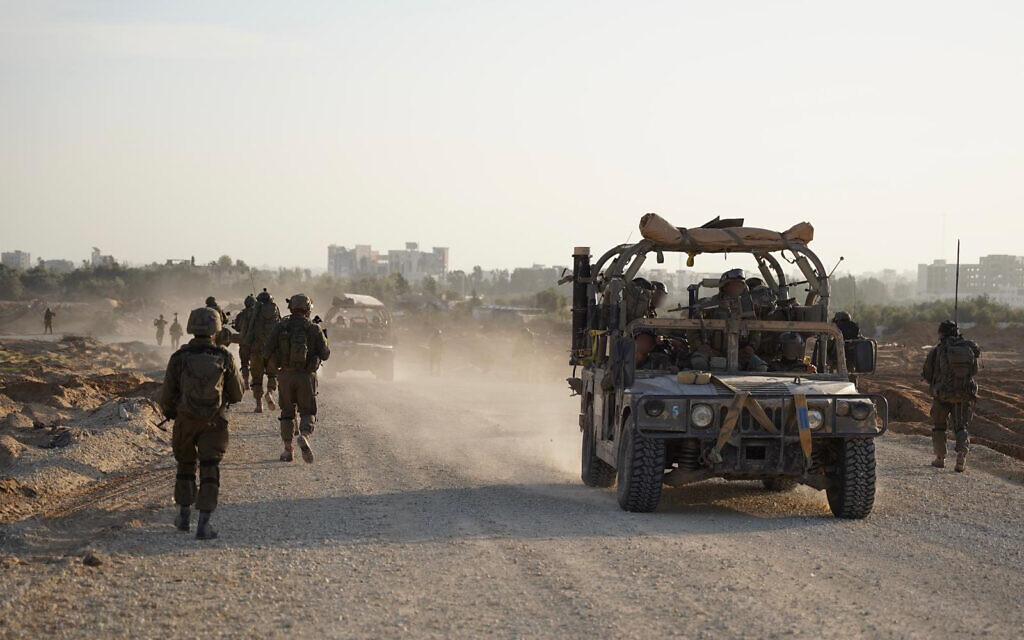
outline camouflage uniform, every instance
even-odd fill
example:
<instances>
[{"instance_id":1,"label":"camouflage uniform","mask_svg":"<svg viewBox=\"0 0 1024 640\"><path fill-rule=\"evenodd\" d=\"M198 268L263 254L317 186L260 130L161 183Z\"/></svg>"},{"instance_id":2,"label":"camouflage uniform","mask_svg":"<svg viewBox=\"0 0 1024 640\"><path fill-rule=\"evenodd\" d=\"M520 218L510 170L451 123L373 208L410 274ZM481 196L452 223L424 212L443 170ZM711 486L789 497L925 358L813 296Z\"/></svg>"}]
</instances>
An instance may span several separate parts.
<instances>
[{"instance_id":1,"label":"camouflage uniform","mask_svg":"<svg viewBox=\"0 0 1024 640\"><path fill-rule=\"evenodd\" d=\"M167 323L162 314L152 322L156 328L156 341L158 346L162 346L162 343L164 335L165 327Z\"/></svg>"},{"instance_id":2,"label":"camouflage uniform","mask_svg":"<svg viewBox=\"0 0 1024 640\"><path fill-rule=\"evenodd\" d=\"M177 349L179 346L183 331L178 319L177 314L175 312L173 321L170 326L169 330L169 334L172 348Z\"/></svg>"},{"instance_id":3,"label":"camouflage uniform","mask_svg":"<svg viewBox=\"0 0 1024 640\"><path fill-rule=\"evenodd\" d=\"M268 359L273 358L278 368L280 416L280 435L286 447L281 460L291 461L292 441L296 431L296 408L300 417L297 429L300 436L299 442L305 461L312 462L312 455L308 448L308 437L313 433L317 410L316 398L317 390L317 371L321 362L329 359L330 351L326 336L319 326L307 318L311 304L303 294L297 294L288 300L292 315L284 319L274 327L263 348L263 356ZM290 362L288 351L292 335L305 333L306 357L303 363Z\"/></svg>"},{"instance_id":4,"label":"camouflage uniform","mask_svg":"<svg viewBox=\"0 0 1024 640\"><path fill-rule=\"evenodd\" d=\"M277 390L277 378L275 368L263 354L267 339L280 321L280 313L271 295L264 289L257 297L247 328L242 333L242 344L247 346L250 359L251 386L256 405L256 411L261 413L264 394L263 378L265 374L267 379L267 398L270 399L271 408L274 408L271 394Z\"/></svg>"},{"instance_id":5,"label":"camouflage uniform","mask_svg":"<svg viewBox=\"0 0 1024 640\"><path fill-rule=\"evenodd\" d=\"M977 344L961 337L955 324L946 320L940 327L940 342L928 352L921 376L929 384L933 399L930 414L933 423L932 436L935 459L931 465L944 468L944 460L946 453L946 431L951 421L956 442L955 449L957 456L956 471L963 471L969 447L969 436L968 427L973 417L974 408L977 400L977 383L973 380L977 370L976 361L981 352ZM975 364L960 398L943 387L948 385L949 376L947 358L943 356L951 346L966 347L974 354Z\"/></svg>"},{"instance_id":6,"label":"camouflage uniform","mask_svg":"<svg viewBox=\"0 0 1024 640\"><path fill-rule=\"evenodd\" d=\"M221 329L214 338L215 343L219 346L228 346L231 342L231 334L228 328L228 321L227 314L221 308L213 296L209 296L205 302L205 306L216 311L220 318L221 325Z\"/></svg>"},{"instance_id":7,"label":"camouflage uniform","mask_svg":"<svg viewBox=\"0 0 1024 640\"><path fill-rule=\"evenodd\" d=\"M223 347L215 345L212 337L220 327L208 309L196 309L190 317L189 330L197 336L172 355L169 361L160 395L159 404L165 416L174 419L172 435L172 448L177 464L174 498L180 509L176 525L180 530L189 531L190 508L194 503L201 513L196 537L202 539L216 537L216 533L208 526L210 515L216 507L219 490L219 464L228 446L228 423L224 415L224 407L242 400L242 391L238 367L229 351ZM213 408L214 414L211 418L199 415L194 400L188 397L190 380L194 380L192 372L212 361L222 368L219 380L210 380L210 385L221 384L221 406ZM199 486L197 492L196 481L197 462L199 469ZM193 321L204 312L206 317ZM197 330L195 324L202 324Z\"/></svg>"},{"instance_id":8,"label":"camouflage uniform","mask_svg":"<svg viewBox=\"0 0 1024 640\"><path fill-rule=\"evenodd\" d=\"M53 334L53 325L52 325L55 314L50 308L46 308L44 315L44 334Z\"/></svg>"},{"instance_id":9,"label":"camouflage uniform","mask_svg":"<svg viewBox=\"0 0 1024 640\"><path fill-rule=\"evenodd\" d=\"M250 358L251 346L246 339L246 334L248 330L254 310L256 299L250 294L245 298L243 310L237 314L232 322L232 326L239 335L239 357L244 390L249 388L250 370Z\"/></svg>"}]
</instances>

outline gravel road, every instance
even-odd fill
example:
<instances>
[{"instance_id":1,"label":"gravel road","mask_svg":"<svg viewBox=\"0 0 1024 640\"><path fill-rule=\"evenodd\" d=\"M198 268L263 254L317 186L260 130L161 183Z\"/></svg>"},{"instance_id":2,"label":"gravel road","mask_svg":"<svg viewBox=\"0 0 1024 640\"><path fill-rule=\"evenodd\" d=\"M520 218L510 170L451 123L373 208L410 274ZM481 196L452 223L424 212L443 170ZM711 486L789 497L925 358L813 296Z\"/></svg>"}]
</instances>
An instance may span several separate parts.
<instances>
[{"instance_id":1,"label":"gravel road","mask_svg":"<svg viewBox=\"0 0 1024 640\"><path fill-rule=\"evenodd\" d=\"M628 514L618 510L612 490L585 489L578 481L577 403L558 385L509 384L480 380L425 379L385 383L354 377L323 382L315 464L280 464L276 417L248 413L249 401L232 412L232 445L222 473L222 505L214 518L222 538L205 544L172 530L171 463L108 484L42 519L0 528L0 637L106 638L279 637L580 637L653 638L794 637L1019 637L1024 624L1024 512L1020 465L981 450L964 476L928 467L930 444L919 436L886 435L879 443L879 490L874 514L864 522L832 519L822 493L803 487L790 494L767 494L757 484L713 482L667 491L657 514ZM101 565L84 566L81 557L93 550Z\"/></svg>"}]
</instances>

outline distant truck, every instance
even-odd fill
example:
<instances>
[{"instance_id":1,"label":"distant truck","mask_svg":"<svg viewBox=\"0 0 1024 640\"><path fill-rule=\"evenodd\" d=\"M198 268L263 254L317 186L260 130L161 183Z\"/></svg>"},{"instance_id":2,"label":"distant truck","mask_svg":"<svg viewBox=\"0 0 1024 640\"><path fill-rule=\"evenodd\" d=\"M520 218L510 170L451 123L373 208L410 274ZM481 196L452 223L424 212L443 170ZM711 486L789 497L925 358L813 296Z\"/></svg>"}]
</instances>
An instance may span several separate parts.
<instances>
[{"instance_id":1,"label":"distant truck","mask_svg":"<svg viewBox=\"0 0 1024 640\"><path fill-rule=\"evenodd\" d=\"M664 485L681 486L711 478L761 481L767 490L782 491L803 484L825 491L833 515L849 519L865 518L872 510L875 494L875 438L888 428L888 408L884 397L857 392L856 375L873 372L877 350L873 341L861 338L847 341L829 318L830 277L818 257L807 247L814 230L806 224L783 233L743 227L741 221L714 221L704 228L682 230L649 213L641 224L644 240L614 247L592 263L588 247L574 250L572 329L570 386L580 395L581 475L586 486L616 488L621 509L642 512L656 510ZM650 317L636 306L634 278L651 253L662 263L665 252L685 252L691 260L703 253L745 253L751 256L763 281L784 311L782 319L759 319L754 312L711 318L702 308L698 287L691 287L689 306L681 306L677 317ZM711 359L710 371L637 370L635 359L635 335L655 332L660 340L679 342L716 332L725 352ZM754 332L767 336L796 331L812 344L813 373L741 371L740 344ZM789 282L781 260L785 251L785 261L800 270L802 282ZM807 294L798 302L789 295L798 286ZM754 309L747 299L739 306Z\"/></svg>"},{"instance_id":2,"label":"distant truck","mask_svg":"<svg viewBox=\"0 0 1024 640\"><path fill-rule=\"evenodd\" d=\"M332 357L328 364L336 371L356 370L372 372L376 378L387 381L394 380L394 343L391 314L380 300L368 295L346 293L334 298L331 306L323 320L323 326L327 329L332 351Z\"/></svg>"}]
</instances>

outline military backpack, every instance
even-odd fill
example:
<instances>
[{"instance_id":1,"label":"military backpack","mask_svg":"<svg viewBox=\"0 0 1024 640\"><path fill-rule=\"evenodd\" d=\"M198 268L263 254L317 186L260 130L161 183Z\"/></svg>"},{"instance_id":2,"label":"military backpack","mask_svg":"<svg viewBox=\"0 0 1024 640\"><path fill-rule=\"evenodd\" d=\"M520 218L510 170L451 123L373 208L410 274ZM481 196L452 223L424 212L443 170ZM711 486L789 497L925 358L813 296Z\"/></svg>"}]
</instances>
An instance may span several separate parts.
<instances>
[{"instance_id":1,"label":"military backpack","mask_svg":"<svg viewBox=\"0 0 1024 640\"><path fill-rule=\"evenodd\" d=\"M224 375L228 367L227 358L232 356L221 349L207 349L202 351L190 352L185 356L181 376L181 410L194 417L205 420L210 420L217 416L223 403Z\"/></svg>"},{"instance_id":2,"label":"military backpack","mask_svg":"<svg viewBox=\"0 0 1024 640\"><path fill-rule=\"evenodd\" d=\"M258 302L253 312L249 325L249 330L244 333L247 339L251 342L255 340L261 341L267 338L281 319L280 312L276 303L269 301Z\"/></svg>"},{"instance_id":3,"label":"military backpack","mask_svg":"<svg viewBox=\"0 0 1024 640\"><path fill-rule=\"evenodd\" d=\"M309 323L294 319L288 320L285 329L278 334L278 344L276 350L277 364L281 369L304 370L308 367L309 356L308 329Z\"/></svg>"},{"instance_id":4,"label":"military backpack","mask_svg":"<svg viewBox=\"0 0 1024 640\"><path fill-rule=\"evenodd\" d=\"M946 402L961 402L977 397L977 384L975 379L978 369L978 351L976 345L960 336L947 340L939 346L936 356L937 370L933 387L935 396L938 400Z\"/></svg>"}]
</instances>

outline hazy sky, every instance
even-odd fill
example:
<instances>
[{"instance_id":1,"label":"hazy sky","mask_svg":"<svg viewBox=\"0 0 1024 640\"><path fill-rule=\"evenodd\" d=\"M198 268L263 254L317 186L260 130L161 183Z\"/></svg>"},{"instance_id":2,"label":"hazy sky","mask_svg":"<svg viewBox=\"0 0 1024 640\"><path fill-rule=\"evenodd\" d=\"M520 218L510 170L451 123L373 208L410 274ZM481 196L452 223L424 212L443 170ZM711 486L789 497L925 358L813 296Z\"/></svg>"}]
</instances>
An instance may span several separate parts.
<instances>
[{"instance_id":1,"label":"hazy sky","mask_svg":"<svg viewBox=\"0 0 1024 640\"><path fill-rule=\"evenodd\" d=\"M194 255L204 262L226 253L252 263L325 267L327 245L366 243L392 249L407 240L450 246L455 269L568 262L573 245L590 244L596 252L633 236L641 213L656 210L680 226L697 226L715 215L746 217L749 225L781 228L806 219L818 227L817 250L828 264L844 254L852 271L907 267L952 252L955 235L963 238L965 259L988 253L1024 253L1024 2L763 2L615 2L586 1L345 2L151 2L0 0L0 248L29 250L35 256L83 259L93 245L133 263ZM705 256L696 267L713 271L722 259Z\"/></svg>"}]
</instances>

